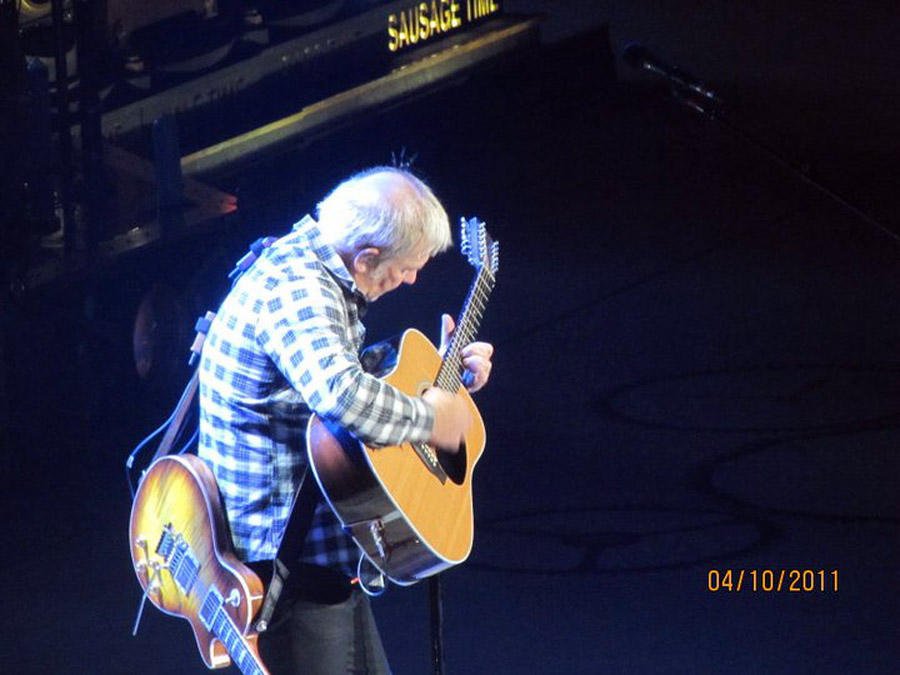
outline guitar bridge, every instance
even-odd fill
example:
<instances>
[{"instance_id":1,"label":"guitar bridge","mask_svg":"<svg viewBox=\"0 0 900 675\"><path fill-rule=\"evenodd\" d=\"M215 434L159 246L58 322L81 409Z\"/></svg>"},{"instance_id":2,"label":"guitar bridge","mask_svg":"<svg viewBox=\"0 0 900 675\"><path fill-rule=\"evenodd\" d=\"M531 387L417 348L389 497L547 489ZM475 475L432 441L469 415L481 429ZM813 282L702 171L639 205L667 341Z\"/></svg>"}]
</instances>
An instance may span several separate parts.
<instances>
[{"instance_id":1,"label":"guitar bridge","mask_svg":"<svg viewBox=\"0 0 900 675\"><path fill-rule=\"evenodd\" d=\"M145 539L141 538L136 544L144 551L145 561L142 561L145 568L149 565L156 568L156 577L163 570L168 570L176 584L185 594L189 596L199 573L200 565L190 546L180 532L176 532L172 524L168 523L163 528L155 552L160 560L151 562ZM138 572L142 571L139 563Z\"/></svg>"},{"instance_id":2,"label":"guitar bridge","mask_svg":"<svg viewBox=\"0 0 900 675\"><path fill-rule=\"evenodd\" d=\"M429 471L438 478L442 485L447 482L448 477L440 463L436 452L432 447L425 443L418 442L411 444L414 450Z\"/></svg>"}]
</instances>

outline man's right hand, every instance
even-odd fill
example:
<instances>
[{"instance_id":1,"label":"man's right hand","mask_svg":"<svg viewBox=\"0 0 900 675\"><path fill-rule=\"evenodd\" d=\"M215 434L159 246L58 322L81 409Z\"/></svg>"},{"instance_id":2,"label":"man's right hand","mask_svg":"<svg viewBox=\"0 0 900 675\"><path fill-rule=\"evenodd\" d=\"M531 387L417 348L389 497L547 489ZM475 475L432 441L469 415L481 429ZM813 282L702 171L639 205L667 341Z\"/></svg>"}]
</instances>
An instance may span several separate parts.
<instances>
[{"instance_id":1,"label":"man's right hand","mask_svg":"<svg viewBox=\"0 0 900 675\"><path fill-rule=\"evenodd\" d=\"M466 401L462 396L434 387L424 392L422 398L434 408L434 426L429 443L445 451L453 453L458 452L465 433L473 421Z\"/></svg>"}]
</instances>

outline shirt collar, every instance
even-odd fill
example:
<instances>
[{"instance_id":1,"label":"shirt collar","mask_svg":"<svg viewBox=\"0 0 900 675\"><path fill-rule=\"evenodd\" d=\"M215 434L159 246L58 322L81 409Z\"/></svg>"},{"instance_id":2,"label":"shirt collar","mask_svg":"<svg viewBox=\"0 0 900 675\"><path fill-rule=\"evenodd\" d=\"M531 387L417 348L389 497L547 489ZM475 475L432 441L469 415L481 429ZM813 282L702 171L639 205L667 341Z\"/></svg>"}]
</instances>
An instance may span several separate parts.
<instances>
[{"instance_id":1,"label":"shirt collar","mask_svg":"<svg viewBox=\"0 0 900 675\"><path fill-rule=\"evenodd\" d=\"M362 304L360 308L364 311L368 304L367 300L356 284L334 246L324 241L319 225L310 215L305 215L302 219L293 225L293 232L307 240L311 250L340 285L350 290Z\"/></svg>"}]
</instances>

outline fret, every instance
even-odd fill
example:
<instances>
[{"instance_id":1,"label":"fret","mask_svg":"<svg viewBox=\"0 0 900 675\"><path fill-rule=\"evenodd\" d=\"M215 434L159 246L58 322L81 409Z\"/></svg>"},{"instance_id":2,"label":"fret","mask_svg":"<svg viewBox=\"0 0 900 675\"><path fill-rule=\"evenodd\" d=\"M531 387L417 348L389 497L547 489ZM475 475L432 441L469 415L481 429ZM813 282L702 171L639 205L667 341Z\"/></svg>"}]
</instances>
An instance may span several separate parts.
<instances>
[{"instance_id":1,"label":"fret","mask_svg":"<svg viewBox=\"0 0 900 675\"><path fill-rule=\"evenodd\" d=\"M212 631L212 627L215 617L217 609L222 605L222 597L215 588L211 588L208 593L201 607L199 614L201 621L206 629Z\"/></svg>"},{"instance_id":2,"label":"fret","mask_svg":"<svg viewBox=\"0 0 900 675\"><path fill-rule=\"evenodd\" d=\"M487 244L487 236L482 223L474 221L463 221L461 237L464 250L477 271L457 321L455 330L434 383L440 388L450 391L455 391L461 386L463 369L461 350L474 339L483 317L489 296L494 284L493 272L489 264L496 270L497 254L496 243ZM478 225L478 232L474 235L468 231L470 227ZM483 251L481 256L475 248ZM473 245L472 240L478 241L477 245Z\"/></svg>"},{"instance_id":3,"label":"fret","mask_svg":"<svg viewBox=\"0 0 900 675\"><path fill-rule=\"evenodd\" d=\"M244 675L263 675L263 671L259 666L257 659L248 646L241 632L237 627L226 610L223 597L215 587L211 587L208 592L199 612L199 617L204 626L222 642L234 663Z\"/></svg>"}]
</instances>

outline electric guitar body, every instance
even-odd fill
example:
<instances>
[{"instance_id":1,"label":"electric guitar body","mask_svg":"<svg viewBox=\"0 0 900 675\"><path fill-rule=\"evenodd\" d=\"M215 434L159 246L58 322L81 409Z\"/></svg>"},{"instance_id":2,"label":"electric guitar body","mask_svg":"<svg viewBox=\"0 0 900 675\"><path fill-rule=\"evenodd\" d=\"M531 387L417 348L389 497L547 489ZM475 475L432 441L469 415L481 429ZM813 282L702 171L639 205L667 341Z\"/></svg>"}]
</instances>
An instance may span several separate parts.
<instances>
[{"instance_id":1,"label":"electric guitar body","mask_svg":"<svg viewBox=\"0 0 900 675\"><path fill-rule=\"evenodd\" d=\"M204 461L193 455L164 455L153 463L143 476L133 503L129 530L130 550L135 571L147 598L163 612L183 618L190 623L202 658L209 668L225 667L233 662L244 675L269 675L256 650L257 635L252 629L252 620L263 601L263 584L255 573L238 560L232 550L229 533L214 476Z\"/></svg>"}]
</instances>

